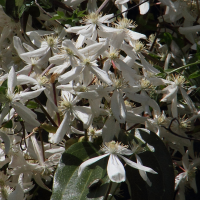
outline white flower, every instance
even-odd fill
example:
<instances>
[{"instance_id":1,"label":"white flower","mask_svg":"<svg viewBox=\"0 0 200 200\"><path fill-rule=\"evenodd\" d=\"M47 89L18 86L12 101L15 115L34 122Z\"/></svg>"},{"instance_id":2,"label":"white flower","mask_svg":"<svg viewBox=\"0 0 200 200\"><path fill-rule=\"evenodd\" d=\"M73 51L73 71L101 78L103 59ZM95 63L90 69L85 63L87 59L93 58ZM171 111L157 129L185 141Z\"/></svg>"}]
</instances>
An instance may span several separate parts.
<instances>
[{"instance_id":1,"label":"white flower","mask_svg":"<svg viewBox=\"0 0 200 200\"><path fill-rule=\"evenodd\" d=\"M120 143L113 141L110 142L104 144L101 150L106 154L93 158L92 158L82 163L79 168L78 172L78 176L80 176L84 169L88 166L107 156L109 156L108 164L107 166L107 170L108 176L112 182L116 182L118 183L122 182L126 180L126 176L124 167L122 163L120 161L118 157L118 156L123 159L126 163L127 164L132 167L143 171L148 172L155 174L158 174L153 169L146 167L141 164L136 163L128 159L121 155L130 155L134 153L131 150L127 149L128 146L123 145Z\"/></svg>"}]
</instances>

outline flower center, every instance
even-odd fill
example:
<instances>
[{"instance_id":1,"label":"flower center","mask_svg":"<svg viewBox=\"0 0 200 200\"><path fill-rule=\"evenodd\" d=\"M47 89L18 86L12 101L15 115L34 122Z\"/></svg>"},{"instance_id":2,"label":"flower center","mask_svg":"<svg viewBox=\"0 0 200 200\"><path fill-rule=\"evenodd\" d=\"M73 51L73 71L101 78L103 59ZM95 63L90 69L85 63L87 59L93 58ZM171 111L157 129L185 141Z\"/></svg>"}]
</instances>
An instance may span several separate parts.
<instances>
[{"instance_id":1,"label":"flower center","mask_svg":"<svg viewBox=\"0 0 200 200\"><path fill-rule=\"evenodd\" d=\"M110 52L108 57L112 60L116 60L114 59L119 58L119 50L115 50L112 52Z\"/></svg>"},{"instance_id":2,"label":"flower center","mask_svg":"<svg viewBox=\"0 0 200 200\"><path fill-rule=\"evenodd\" d=\"M140 82L142 89L144 89L149 88L151 84L150 81L144 78L140 80Z\"/></svg>"},{"instance_id":3,"label":"flower center","mask_svg":"<svg viewBox=\"0 0 200 200\"><path fill-rule=\"evenodd\" d=\"M58 37L49 35L50 36L45 36L43 37L43 41L45 41L49 47L53 47L59 43Z\"/></svg>"},{"instance_id":4,"label":"flower center","mask_svg":"<svg viewBox=\"0 0 200 200\"><path fill-rule=\"evenodd\" d=\"M118 29L123 29L132 28L136 28L137 26L133 21L126 18L122 18L124 19L118 19L118 21L116 25L114 26Z\"/></svg>"},{"instance_id":5,"label":"flower center","mask_svg":"<svg viewBox=\"0 0 200 200\"><path fill-rule=\"evenodd\" d=\"M87 23L97 24L99 19L102 15L103 14L97 14L93 12L91 13L90 14L85 16L83 20Z\"/></svg>"}]
</instances>

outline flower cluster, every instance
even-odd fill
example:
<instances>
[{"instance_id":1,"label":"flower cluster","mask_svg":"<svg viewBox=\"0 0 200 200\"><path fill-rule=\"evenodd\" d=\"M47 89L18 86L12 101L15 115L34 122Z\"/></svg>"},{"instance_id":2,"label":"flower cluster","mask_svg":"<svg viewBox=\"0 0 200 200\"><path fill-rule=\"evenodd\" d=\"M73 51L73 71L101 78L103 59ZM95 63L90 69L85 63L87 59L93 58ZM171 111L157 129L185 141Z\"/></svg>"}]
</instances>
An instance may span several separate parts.
<instances>
[{"instance_id":1,"label":"flower cluster","mask_svg":"<svg viewBox=\"0 0 200 200\"><path fill-rule=\"evenodd\" d=\"M1 107L0 118L0 167L6 167L5 173L0 172L0 199L31 199L30 191L34 188L33 179L37 185L51 192L48 187L60 158L65 149L63 143L71 137L93 142L100 138L103 144L101 149L104 155L87 160L80 165L78 173L80 178L86 167L109 155L107 170L108 177L113 182L119 183L126 180L125 164L138 169L141 177L150 187L152 183L145 172L157 174L156 170L144 165L138 154L142 153L144 149L134 141L128 146L120 144L119 135L121 130L127 132L136 127L135 135L140 141L144 141L139 133L139 129L155 132L163 141L172 156L178 153L182 155L179 159L173 158L174 164L178 173L175 179L176 199L185 200L185 187L189 185L197 193L195 178L195 173L200 163L199 158L195 158L193 144L186 132L193 133L194 125L199 123L199 104L195 102L195 98L191 95L198 85L198 81L189 78L190 69L193 65L197 66L199 61L192 62L196 57L189 54L191 50L199 50L199 34L200 28L198 16L198 5L191 10L187 1L161 1L157 4L162 4L166 11L156 19L159 24L157 34L145 35L134 30L140 30L136 23L127 17L127 13L122 11L128 9L129 0L123 1L117 0L113 2L115 12L118 8L123 14L117 18L114 13L104 14L100 12L103 7L98 8L96 0L87 0L85 16L76 21L76 26L61 20L56 22L50 19L47 12L40 7L40 16L36 18L40 24L39 28L34 28L34 19L28 19L26 32L20 25L5 14L2 7L0 7L0 68L1 72L0 81L0 103ZM64 13L63 7L75 10L83 0L62 0L63 8L58 11ZM141 15L147 14L150 7L149 1L141 1L139 8ZM186 40L180 48L177 40L180 36ZM43 141L44 130L48 132L48 139ZM134 154L137 162L130 160ZM40 119L39 115L45 116L45 120ZM147 144L149 149L153 149L152 145ZM66 15L71 14L67 10Z\"/></svg>"}]
</instances>

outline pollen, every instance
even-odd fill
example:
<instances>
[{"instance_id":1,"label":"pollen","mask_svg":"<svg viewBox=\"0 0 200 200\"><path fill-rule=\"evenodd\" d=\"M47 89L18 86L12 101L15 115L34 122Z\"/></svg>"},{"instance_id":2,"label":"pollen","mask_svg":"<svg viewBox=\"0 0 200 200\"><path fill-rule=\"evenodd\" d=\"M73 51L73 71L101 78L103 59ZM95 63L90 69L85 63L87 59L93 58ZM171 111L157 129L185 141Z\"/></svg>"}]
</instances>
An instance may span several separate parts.
<instances>
[{"instance_id":1,"label":"pollen","mask_svg":"<svg viewBox=\"0 0 200 200\"><path fill-rule=\"evenodd\" d=\"M144 78L140 80L141 88L144 89L149 88L151 85L150 81Z\"/></svg>"},{"instance_id":2,"label":"pollen","mask_svg":"<svg viewBox=\"0 0 200 200\"><path fill-rule=\"evenodd\" d=\"M62 98L62 101L59 102L60 104L58 108L59 112L61 112L64 116L65 113L71 110L72 106L71 102L67 101L67 100Z\"/></svg>"},{"instance_id":3,"label":"pollen","mask_svg":"<svg viewBox=\"0 0 200 200\"><path fill-rule=\"evenodd\" d=\"M142 50L146 49L145 45L140 41L139 40L135 42L135 46L134 49L137 53L142 51Z\"/></svg>"},{"instance_id":4,"label":"pollen","mask_svg":"<svg viewBox=\"0 0 200 200\"><path fill-rule=\"evenodd\" d=\"M116 60L114 59L119 58L119 50L115 50L111 52L110 52L108 57L112 60Z\"/></svg>"},{"instance_id":5,"label":"pollen","mask_svg":"<svg viewBox=\"0 0 200 200\"><path fill-rule=\"evenodd\" d=\"M136 23L129 19L125 18L121 19L118 19L117 24L115 24L115 28L120 29L135 28L137 27Z\"/></svg>"},{"instance_id":6,"label":"pollen","mask_svg":"<svg viewBox=\"0 0 200 200\"><path fill-rule=\"evenodd\" d=\"M99 19L102 15L103 14L98 14L93 12L91 13L90 14L85 16L83 19L84 22L86 23L97 24Z\"/></svg>"},{"instance_id":7,"label":"pollen","mask_svg":"<svg viewBox=\"0 0 200 200\"><path fill-rule=\"evenodd\" d=\"M46 36L44 36L42 37L42 41L46 42L49 47L52 47L56 46L59 42L59 41L58 37L50 35Z\"/></svg>"},{"instance_id":8,"label":"pollen","mask_svg":"<svg viewBox=\"0 0 200 200\"><path fill-rule=\"evenodd\" d=\"M105 144L103 144L102 148L100 149L106 153L115 154L121 154L123 150L127 149L128 147L128 145L124 145L121 143L113 141L109 142L105 142Z\"/></svg>"}]
</instances>

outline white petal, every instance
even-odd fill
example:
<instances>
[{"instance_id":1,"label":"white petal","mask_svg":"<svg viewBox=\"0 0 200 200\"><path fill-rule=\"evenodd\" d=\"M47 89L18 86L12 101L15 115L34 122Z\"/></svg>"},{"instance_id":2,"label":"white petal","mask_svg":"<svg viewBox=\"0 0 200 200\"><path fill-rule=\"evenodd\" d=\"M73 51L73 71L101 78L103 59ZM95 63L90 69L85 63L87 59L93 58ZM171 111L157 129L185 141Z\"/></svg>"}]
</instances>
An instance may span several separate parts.
<instances>
[{"instance_id":1,"label":"white petal","mask_svg":"<svg viewBox=\"0 0 200 200\"><path fill-rule=\"evenodd\" d=\"M140 170L155 174L157 174L157 172L156 172L152 169L148 167L146 167L142 165L136 163L128 159L121 155L117 155L122 158L126 163L127 164L132 167Z\"/></svg>"},{"instance_id":2,"label":"white petal","mask_svg":"<svg viewBox=\"0 0 200 200\"><path fill-rule=\"evenodd\" d=\"M65 114L64 118L61 123L55 134L53 136L52 141L53 143L57 143L61 142L65 134L69 134L70 126L69 127L70 119L69 121L70 116L68 112L67 114Z\"/></svg>"},{"instance_id":3,"label":"white petal","mask_svg":"<svg viewBox=\"0 0 200 200\"><path fill-rule=\"evenodd\" d=\"M76 78L77 78L78 74L79 76L80 74L83 70L83 67L79 66L75 67L77 68L74 68L68 72L67 72L59 77L58 80L58 82L62 83L60 84L64 84L68 83Z\"/></svg>"},{"instance_id":4,"label":"white petal","mask_svg":"<svg viewBox=\"0 0 200 200\"><path fill-rule=\"evenodd\" d=\"M22 117L23 120L28 123L36 127L37 127L41 124L34 118L37 118L37 115L34 113L32 111L22 104L18 102L14 102L13 104L12 102L12 105L15 110L20 117Z\"/></svg>"},{"instance_id":5,"label":"white petal","mask_svg":"<svg viewBox=\"0 0 200 200\"><path fill-rule=\"evenodd\" d=\"M20 93L19 96L21 101L24 102L30 99L32 99L40 95L41 92L44 91L45 88L40 88L42 89L39 89L35 91Z\"/></svg>"},{"instance_id":6,"label":"white petal","mask_svg":"<svg viewBox=\"0 0 200 200\"><path fill-rule=\"evenodd\" d=\"M1 125L5 117L8 113L10 109L10 108L9 104L5 104L1 112L0 117L0 125Z\"/></svg>"},{"instance_id":7,"label":"white petal","mask_svg":"<svg viewBox=\"0 0 200 200\"><path fill-rule=\"evenodd\" d=\"M7 155L9 151L10 147L10 140L7 134L1 131L0 132L0 136L2 139L4 143L5 147L5 154Z\"/></svg>"},{"instance_id":8,"label":"white petal","mask_svg":"<svg viewBox=\"0 0 200 200\"><path fill-rule=\"evenodd\" d=\"M112 82L109 77L106 71L102 70L99 68L95 66L91 66L93 67L90 67L90 71L95 74L98 78L104 82L109 85L112 85Z\"/></svg>"},{"instance_id":9,"label":"white petal","mask_svg":"<svg viewBox=\"0 0 200 200\"><path fill-rule=\"evenodd\" d=\"M123 98L122 99L122 95L120 91L119 90L115 90L113 93L112 97L111 98L111 106L112 112L114 116L118 121L120 123L125 123L126 113L126 109Z\"/></svg>"},{"instance_id":10,"label":"white petal","mask_svg":"<svg viewBox=\"0 0 200 200\"><path fill-rule=\"evenodd\" d=\"M145 171L139 170L140 175L145 182L147 182L147 183L150 187L152 184L147 175ZM142 165L142 162L139 156L137 155L136 154L137 163L141 165Z\"/></svg>"},{"instance_id":11,"label":"white petal","mask_svg":"<svg viewBox=\"0 0 200 200\"><path fill-rule=\"evenodd\" d=\"M149 2L147 2L143 3L143 4L139 6L140 14L142 15L146 14L149 10ZM145 2L144 1L144 0L140 0L139 3Z\"/></svg>"},{"instance_id":12,"label":"white petal","mask_svg":"<svg viewBox=\"0 0 200 200\"><path fill-rule=\"evenodd\" d=\"M74 106L73 109L73 114L79 119L83 122L86 127L85 128L89 126L91 124L92 120L92 113L90 108L89 107L79 106Z\"/></svg>"},{"instance_id":13,"label":"white petal","mask_svg":"<svg viewBox=\"0 0 200 200\"><path fill-rule=\"evenodd\" d=\"M51 188L50 190L44 183L41 178L41 175L38 173L34 174L33 173L33 177L36 183L42 188L47 190L51 192Z\"/></svg>"},{"instance_id":14,"label":"white petal","mask_svg":"<svg viewBox=\"0 0 200 200\"><path fill-rule=\"evenodd\" d=\"M109 178L112 182L121 183L119 182L124 182L126 179L126 175L125 170L123 165L120 161L116 155L112 154L110 154L107 167L107 173Z\"/></svg>"},{"instance_id":15,"label":"white petal","mask_svg":"<svg viewBox=\"0 0 200 200\"><path fill-rule=\"evenodd\" d=\"M8 89L8 94L12 94L14 90L16 85L17 85L17 78L14 68L12 67L9 72L8 77L7 83Z\"/></svg>"},{"instance_id":16,"label":"white petal","mask_svg":"<svg viewBox=\"0 0 200 200\"><path fill-rule=\"evenodd\" d=\"M8 196L8 200L14 200L18 199L22 200L24 197L24 193L20 185L18 183L14 191Z\"/></svg>"},{"instance_id":17,"label":"white petal","mask_svg":"<svg viewBox=\"0 0 200 200\"><path fill-rule=\"evenodd\" d=\"M90 160L87 160L80 165L79 168L78 172L78 176L80 176L85 168L90 165L105 157L109 155L110 154L105 154L103 155L89 159Z\"/></svg>"},{"instance_id":18,"label":"white petal","mask_svg":"<svg viewBox=\"0 0 200 200\"><path fill-rule=\"evenodd\" d=\"M25 75L21 74L23 75L18 75L17 78L17 83L18 85L22 85L30 83L30 84L35 85L39 83L33 78L29 76Z\"/></svg>"},{"instance_id":19,"label":"white petal","mask_svg":"<svg viewBox=\"0 0 200 200\"><path fill-rule=\"evenodd\" d=\"M39 164L43 166L44 164L44 160L43 153L37 142L36 137L35 139L35 135L33 135L32 134L31 139L35 153L36 153L38 161L39 161Z\"/></svg>"},{"instance_id":20,"label":"white petal","mask_svg":"<svg viewBox=\"0 0 200 200\"><path fill-rule=\"evenodd\" d=\"M145 39L146 39L146 35L133 31L127 29L128 36L132 39L134 40Z\"/></svg>"},{"instance_id":21,"label":"white petal","mask_svg":"<svg viewBox=\"0 0 200 200\"><path fill-rule=\"evenodd\" d=\"M46 47L43 47L33 51L21 54L21 56L22 56L25 57L23 56L34 57L40 57L44 55L45 54L47 54L50 49L48 46L44 46Z\"/></svg>"},{"instance_id":22,"label":"white petal","mask_svg":"<svg viewBox=\"0 0 200 200\"><path fill-rule=\"evenodd\" d=\"M102 134L103 142L108 142L112 141L116 133L116 128L117 124L119 127L119 123L116 121L115 120L113 116L112 116L108 118L105 123L102 130Z\"/></svg>"}]
</instances>

